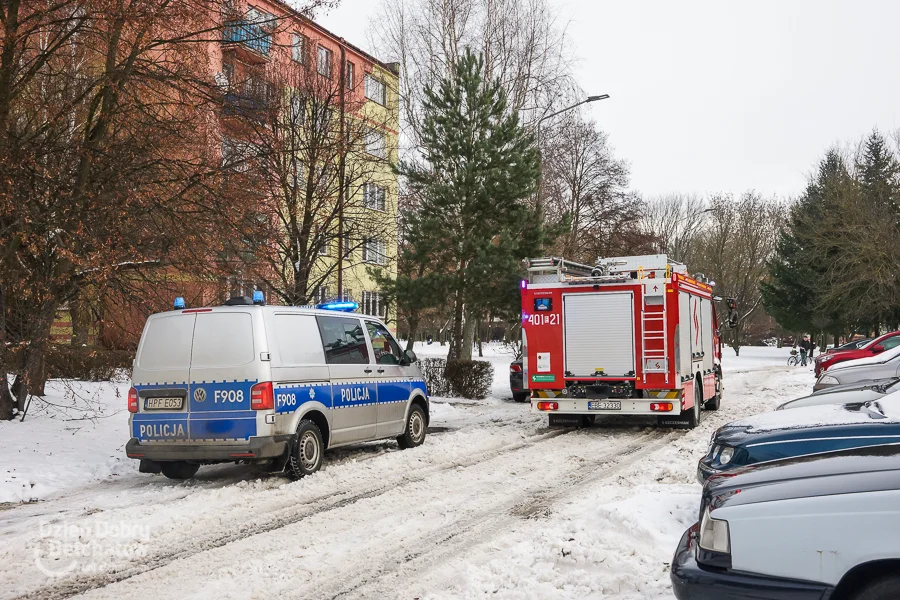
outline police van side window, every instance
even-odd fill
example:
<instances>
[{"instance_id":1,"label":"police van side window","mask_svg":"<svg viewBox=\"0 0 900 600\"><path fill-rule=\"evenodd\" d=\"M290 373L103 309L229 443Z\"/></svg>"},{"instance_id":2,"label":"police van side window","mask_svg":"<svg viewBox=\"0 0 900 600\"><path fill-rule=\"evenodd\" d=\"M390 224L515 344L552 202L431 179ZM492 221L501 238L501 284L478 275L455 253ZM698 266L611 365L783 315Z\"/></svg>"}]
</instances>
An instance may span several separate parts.
<instances>
[{"instance_id":1,"label":"police van side window","mask_svg":"<svg viewBox=\"0 0 900 600\"><path fill-rule=\"evenodd\" d=\"M314 316L288 313L275 313L274 318L274 333L276 338L279 357L283 365L290 365L325 364L325 358L320 333Z\"/></svg>"},{"instance_id":2,"label":"police van side window","mask_svg":"<svg viewBox=\"0 0 900 600\"><path fill-rule=\"evenodd\" d=\"M255 360L252 319L249 313L217 312L198 314L195 329L191 366L196 368L231 367L247 364Z\"/></svg>"},{"instance_id":3,"label":"police van side window","mask_svg":"<svg viewBox=\"0 0 900 600\"><path fill-rule=\"evenodd\" d=\"M369 364L369 354L365 336L362 329L361 320L352 318L316 316L318 323L325 352L325 356L327 364Z\"/></svg>"},{"instance_id":4,"label":"police van side window","mask_svg":"<svg viewBox=\"0 0 900 600\"><path fill-rule=\"evenodd\" d=\"M140 368L148 370L179 369L188 367L190 363L195 316L190 314L154 318L150 320L141 343L137 363Z\"/></svg>"},{"instance_id":5,"label":"police van side window","mask_svg":"<svg viewBox=\"0 0 900 600\"><path fill-rule=\"evenodd\" d=\"M380 324L370 321L365 321L371 341L376 363L390 365L396 365L400 364L402 353L399 346L387 330Z\"/></svg>"}]
</instances>

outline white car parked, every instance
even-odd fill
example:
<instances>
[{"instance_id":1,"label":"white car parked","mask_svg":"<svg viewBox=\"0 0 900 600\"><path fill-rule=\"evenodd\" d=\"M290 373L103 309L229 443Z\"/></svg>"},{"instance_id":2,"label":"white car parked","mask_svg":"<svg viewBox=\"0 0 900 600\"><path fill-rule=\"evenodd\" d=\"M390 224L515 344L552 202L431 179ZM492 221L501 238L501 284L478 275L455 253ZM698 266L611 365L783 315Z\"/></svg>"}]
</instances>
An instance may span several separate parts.
<instances>
[{"instance_id":1,"label":"white car parked","mask_svg":"<svg viewBox=\"0 0 900 600\"><path fill-rule=\"evenodd\" d=\"M699 522L684 533L673 560L671 574L675 595L680 600L764 599L829 600L894 600L900 597L900 445L890 444L775 461L738 471L728 477L711 477L703 492Z\"/></svg>"}]
</instances>

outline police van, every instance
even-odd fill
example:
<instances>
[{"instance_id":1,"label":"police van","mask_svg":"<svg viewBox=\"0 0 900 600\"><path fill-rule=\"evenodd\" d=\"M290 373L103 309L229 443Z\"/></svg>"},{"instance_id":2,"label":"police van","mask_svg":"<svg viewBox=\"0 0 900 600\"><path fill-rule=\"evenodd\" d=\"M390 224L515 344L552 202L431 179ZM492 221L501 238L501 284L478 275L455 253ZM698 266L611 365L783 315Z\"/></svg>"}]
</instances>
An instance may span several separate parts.
<instances>
[{"instance_id":1,"label":"police van","mask_svg":"<svg viewBox=\"0 0 900 600\"><path fill-rule=\"evenodd\" d=\"M151 315L145 325L134 362L133 383L128 396L130 439L126 445L127 457L141 460L141 472L160 472L172 479L192 478L201 464L228 462L260 463L298 478L319 470L325 449L384 438L396 438L401 449L423 444L429 420L429 402L426 387L413 351L403 351L381 320L351 312L356 303L339 302L312 308L265 306L260 292L253 297L235 297L219 307L189 308Z\"/></svg>"}]
</instances>

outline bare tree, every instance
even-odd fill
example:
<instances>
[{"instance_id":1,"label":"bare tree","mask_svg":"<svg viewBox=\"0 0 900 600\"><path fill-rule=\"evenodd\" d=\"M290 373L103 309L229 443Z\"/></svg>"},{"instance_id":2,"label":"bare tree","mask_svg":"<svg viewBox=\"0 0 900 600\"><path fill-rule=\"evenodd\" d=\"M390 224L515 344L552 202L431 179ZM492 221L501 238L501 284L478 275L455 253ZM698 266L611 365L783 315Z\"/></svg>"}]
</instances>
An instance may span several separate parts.
<instances>
[{"instance_id":1,"label":"bare tree","mask_svg":"<svg viewBox=\"0 0 900 600\"><path fill-rule=\"evenodd\" d=\"M674 260L691 264L696 240L704 228L706 213L709 207L708 202L698 195L688 194L671 194L651 199L646 201L642 215L642 229L647 232L654 238L655 252L668 254Z\"/></svg>"},{"instance_id":2,"label":"bare tree","mask_svg":"<svg viewBox=\"0 0 900 600\"><path fill-rule=\"evenodd\" d=\"M767 199L754 192L747 192L736 200L727 195L712 196L710 203L711 211L706 214L706 226L697 238L691 268L694 273L702 273L714 281L717 295L735 298L737 303L738 320L730 335L730 345L737 355L744 342L744 334L755 315L763 313L760 309L762 298L760 283L766 276L768 262L775 251L779 228L784 221L786 211L785 206L773 199Z\"/></svg>"},{"instance_id":3,"label":"bare tree","mask_svg":"<svg viewBox=\"0 0 900 600\"><path fill-rule=\"evenodd\" d=\"M590 263L600 256L643 253L649 251L652 240L641 228L643 208L639 198L627 191L629 170L626 162L615 157L608 143L608 135L598 129L595 123L582 121L578 113L572 112L556 127L550 129L544 150L542 203L548 217L558 222L567 217L570 223L570 230L556 241L553 251L573 259Z\"/></svg>"},{"instance_id":4,"label":"bare tree","mask_svg":"<svg viewBox=\"0 0 900 600\"><path fill-rule=\"evenodd\" d=\"M571 70L572 62L566 30L547 0L383 0L372 30L371 43L381 55L397 55L401 65L401 118L408 149L416 150L420 143L421 111L425 86L434 84L452 71L466 46L484 54L485 79L499 79L508 97L510 109L519 112L524 125L533 125L555 106L566 102L576 90Z\"/></svg>"},{"instance_id":5,"label":"bare tree","mask_svg":"<svg viewBox=\"0 0 900 600\"><path fill-rule=\"evenodd\" d=\"M388 133L397 129L392 91L385 90L385 110L367 110L362 75L351 83L338 64L328 76L318 72L311 59L304 63L273 59L268 69L233 71L226 95L225 109L234 113L238 124L232 131L236 138L227 140L229 160L234 170L249 177L258 193L257 212L248 222L239 225L245 236L232 236L231 256L241 259L233 264L247 271L286 304L303 305L322 297L342 294L336 279L338 271L361 261L383 265L389 256L385 246L397 239L397 225L391 205L395 196L394 181L389 162L393 149L387 145Z\"/></svg>"}]
</instances>

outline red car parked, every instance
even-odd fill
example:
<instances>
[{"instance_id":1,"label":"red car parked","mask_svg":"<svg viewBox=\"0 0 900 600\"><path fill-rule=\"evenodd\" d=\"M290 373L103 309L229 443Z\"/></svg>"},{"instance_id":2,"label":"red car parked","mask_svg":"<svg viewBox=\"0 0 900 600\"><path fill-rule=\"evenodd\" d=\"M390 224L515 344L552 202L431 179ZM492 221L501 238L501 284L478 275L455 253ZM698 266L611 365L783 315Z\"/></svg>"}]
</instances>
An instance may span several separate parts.
<instances>
[{"instance_id":1,"label":"red car parked","mask_svg":"<svg viewBox=\"0 0 900 600\"><path fill-rule=\"evenodd\" d=\"M896 331L884 335L868 342L860 348L846 347L835 349L829 353L822 354L815 358L814 368L816 377L835 364L846 361L869 356L891 349L900 345L900 331Z\"/></svg>"}]
</instances>

